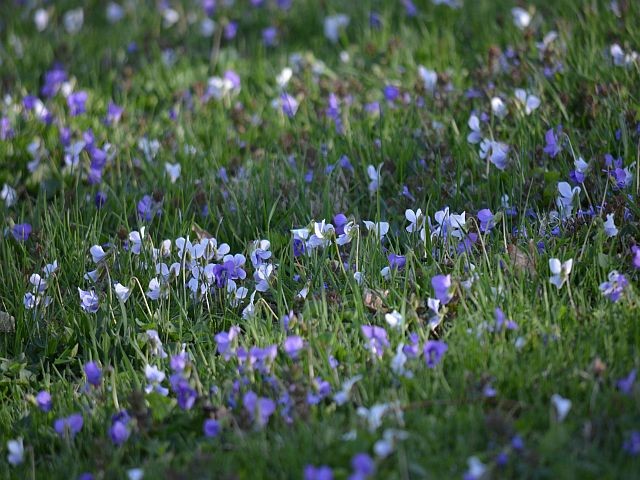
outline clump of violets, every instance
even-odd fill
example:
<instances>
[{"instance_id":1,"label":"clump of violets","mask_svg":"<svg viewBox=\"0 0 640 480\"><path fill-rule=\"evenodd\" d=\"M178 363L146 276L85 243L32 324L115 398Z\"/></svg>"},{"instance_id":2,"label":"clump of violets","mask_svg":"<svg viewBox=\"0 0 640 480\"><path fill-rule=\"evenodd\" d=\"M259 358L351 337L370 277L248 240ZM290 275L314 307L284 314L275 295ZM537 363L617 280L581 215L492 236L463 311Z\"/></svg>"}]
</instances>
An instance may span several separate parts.
<instances>
[{"instance_id":1,"label":"clump of violets","mask_svg":"<svg viewBox=\"0 0 640 480\"><path fill-rule=\"evenodd\" d=\"M383 356L385 349L389 348L390 344L388 338L387 331L382 327L371 325L361 325L361 331L367 340L366 349L379 358Z\"/></svg>"},{"instance_id":2,"label":"clump of violets","mask_svg":"<svg viewBox=\"0 0 640 480\"><path fill-rule=\"evenodd\" d=\"M83 424L83 416L79 413L74 413L67 417L58 418L54 422L54 429L60 437L68 437L72 439L82 430Z\"/></svg>"},{"instance_id":3,"label":"clump of violets","mask_svg":"<svg viewBox=\"0 0 640 480\"><path fill-rule=\"evenodd\" d=\"M629 283L626 277L622 274L615 270L609 273L608 277L608 281L601 283L599 287L603 295L613 302L617 302L622 296Z\"/></svg>"}]
</instances>

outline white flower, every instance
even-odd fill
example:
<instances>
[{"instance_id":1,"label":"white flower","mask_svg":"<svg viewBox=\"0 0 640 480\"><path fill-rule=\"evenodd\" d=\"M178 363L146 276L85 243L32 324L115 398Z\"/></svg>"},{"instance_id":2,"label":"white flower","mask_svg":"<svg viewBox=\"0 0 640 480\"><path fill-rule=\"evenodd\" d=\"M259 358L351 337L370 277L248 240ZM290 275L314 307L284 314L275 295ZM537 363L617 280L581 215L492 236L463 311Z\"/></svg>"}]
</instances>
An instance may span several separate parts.
<instances>
[{"instance_id":1,"label":"white flower","mask_svg":"<svg viewBox=\"0 0 640 480\"><path fill-rule=\"evenodd\" d=\"M392 328L401 329L404 323L404 318L397 310L393 310L393 312L385 314L385 320Z\"/></svg>"},{"instance_id":2,"label":"white flower","mask_svg":"<svg viewBox=\"0 0 640 480\"><path fill-rule=\"evenodd\" d=\"M180 14L175 10L171 8L165 8L162 13L165 28L169 28L178 22L180 18Z\"/></svg>"},{"instance_id":3,"label":"white flower","mask_svg":"<svg viewBox=\"0 0 640 480\"><path fill-rule=\"evenodd\" d=\"M363 277L363 273L358 271L353 274L354 279L358 285L362 285Z\"/></svg>"},{"instance_id":4,"label":"white flower","mask_svg":"<svg viewBox=\"0 0 640 480\"><path fill-rule=\"evenodd\" d=\"M464 212L461 214L450 213L448 206L443 210L437 211L434 215L434 217L436 224L431 224L430 218L429 220L432 238L440 236L445 237L449 235L459 239L462 239L464 235L464 228L466 224L466 213Z\"/></svg>"},{"instance_id":5,"label":"white flower","mask_svg":"<svg viewBox=\"0 0 640 480\"><path fill-rule=\"evenodd\" d=\"M38 31L41 32L45 30L48 24L49 20L49 14L47 10L43 8L35 10L34 17L34 22Z\"/></svg>"},{"instance_id":6,"label":"white flower","mask_svg":"<svg viewBox=\"0 0 640 480\"><path fill-rule=\"evenodd\" d=\"M242 314L242 318L246 320L247 319L252 318L255 312L255 305L254 300L256 292L255 290L251 293L249 304L243 309Z\"/></svg>"},{"instance_id":7,"label":"white flower","mask_svg":"<svg viewBox=\"0 0 640 480\"><path fill-rule=\"evenodd\" d=\"M125 286L118 282L117 281L114 285L114 291L116 295L121 302L126 302L130 295L131 291L131 289Z\"/></svg>"},{"instance_id":8,"label":"white flower","mask_svg":"<svg viewBox=\"0 0 640 480\"><path fill-rule=\"evenodd\" d=\"M491 105L492 111L494 115L501 119L507 115L507 107L501 98L497 97L493 97L491 100Z\"/></svg>"},{"instance_id":9,"label":"white flower","mask_svg":"<svg viewBox=\"0 0 640 480\"><path fill-rule=\"evenodd\" d=\"M173 163L165 162L165 170L166 172L169 176L171 183L174 184L180 176L181 174L181 165L178 163Z\"/></svg>"},{"instance_id":10,"label":"white flower","mask_svg":"<svg viewBox=\"0 0 640 480\"><path fill-rule=\"evenodd\" d=\"M469 478L478 479L482 478L485 473L487 469L486 465L479 460L476 456L471 456L473 457L468 458L467 462L468 466L467 475Z\"/></svg>"},{"instance_id":11,"label":"white flower","mask_svg":"<svg viewBox=\"0 0 640 480\"><path fill-rule=\"evenodd\" d=\"M93 262L97 264L98 263L102 261L106 256L107 254L100 245L95 245L90 248L90 253L92 257Z\"/></svg>"},{"instance_id":12,"label":"white flower","mask_svg":"<svg viewBox=\"0 0 640 480\"><path fill-rule=\"evenodd\" d=\"M292 69L288 67L285 67L276 77L276 81L277 85L281 88L284 88L289 82L292 77L293 73Z\"/></svg>"},{"instance_id":13,"label":"white flower","mask_svg":"<svg viewBox=\"0 0 640 480\"><path fill-rule=\"evenodd\" d=\"M325 37L333 43L337 43L339 39L340 31L348 26L350 20L348 16L343 14L336 14L338 15L329 16L324 19L324 33Z\"/></svg>"},{"instance_id":14,"label":"white flower","mask_svg":"<svg viewBox=\"0 0 640 480\"><path fill-rule=\"evenodd\" d=\"M133 254L140 255L142 246L142 242L144 238L145 232L145 228L141 226L140 231L134 231L130 232L128 237L130 244L130 249Z\"/></svg>"},{"instance_id":15,"label":"white flower","mask_svg":"<svg viewBox=\"0 0 640 480\"><path fill-rule=\"evenodd\" d=\"M343 383L340 391L334 395L334 400L338 406L345 404L349 399L350 393L354 385L363 378L362 375L357 375L350 378Z\"/></svg>"},{"instance_id":16,"label":"white flower","mask_svg":"<svg viewBox=\"0 0 640 480\"><path fill-rule=\"evenodd\" d=\"M381 181L381 171L382 163L376 168L372 165L368 165L367 169L367 173L369 177L370 181L368 189L371 193L375 193L379 188Z\"/></svg>"},{"instance_id":17,"label":"white flower","mask_svg":"<svg viewBox=\"0 0 640 480\"><path fill-rule=\"evenodd\" d=\"M468 122L468 126L471 130L471 133L467 137L468 143L472 144L476 144L482 141L482 137L480 125L480 121L477 115L473 114L469 118Z\"/></svg>"},{"instance_id":18,"label":"white flower","mask_svg":"<svg viewBox=\"0 0 640 480\"><path fill-rule=\"evenodd\" d=\"M145 332L151 349L150 352L152 356L156 356L160 358L167 358L168 354L164 351L163 346L158 333L156 330L150 329ZM160 382L163 380L161 378Z\"/></svg>"},{"instance_id":19,"label":"white flower","mask_svg":"<svg viewBox=\"0 0 640 480\"><path fill-rule=\"evenodd\" d=\"M17 199L17 194L16 190L12 188L12 187L5 183L0 193L0 197L5 203L7 207L11 207L16 203Z\"/></svg>"},{"instance_id":20,"label":"white flower","mask_svg":"<svg viewBox=\"0 0 640 480\"><path fill-rule=\"evenodd\" d=\"M574 166L576 171L585 174L588 169L588 163L584 161L585 160L581 157L580 157L574 161Z\"/></svg>"},{"instance_id":21,"label":"white flower","mask_svg":"<svg viewBox=\"0 0 640 480\"><path fill-rule=\"evenodd\" d=\"M424 85L425 90L429 92L433 92L437 86L438 74L433 70L428 69L420 65L418 68L418 73L422 80Z\"/></svg>"},{"instance_id":22,"label":"white flower","mask_svg":"<svg viewBox=\"0 0 640 480\"><path fill-rule=\"evenodd\" d=\"M403 350L405 344L401 343L397 346L396 353L391 362L391 368L394 373L399 376L403 376L409 378L413 378L413 371L407 370L404 366L407 360L407 357Z\"/></svg>"},{"instance_id":23,"label":"white flower","mask_svg":"<svg viewBox=\"0 0 640 480\"><path fill-rule=\"evenodd\" d=\"M372 231L377 234L381 241L389 231L390 226L388 222L375 222L364 220L363 222L368 230L368 231Z\"/></svg>"},{"instance_id":24,"label":"white flower","mask_svg":"<svg viewBox=\"0 0 640 480\"><path fill-rule=\"evenodd\" d=\"M558 421L561 422L565 419L571 408L572 404L571 400L564 398L558 394L553 394L551 398L552 403L555 409Z\"/></svg>"},{"instance_id":25,"label":"white flower","mask_svg":"<svg viewBox=\"0 0 640 480\"><path fill-rule=\"evenodd\" d=\"M549 260L549 265L552 275L549 281L559 289L561 288L568 279L571 272L573 263L573 259L570 259L563 263L557 258L553 258Z\"/></svg>"},{"instance_id":26,"label":"white flower","mask_svg":"<svg viewBox=\"0 0 640 480\"><path fill-rule=\"evenodd\" d=\"M264 292L268 291L270 287L269 282L271 276L273 272L274 268L272 264L262 264L257 267L254 273L254 279L256 283L255 289L260 292Z\"/></svg>"},{"instance_id":27,"label":"white flower","mask_svg":"<svg viewBox=\"0 0 640 480\"><path fill-rule=\"evenodd\" d=\"M208 87L207 92L216 99L219 100L229 95L233 92L235 92L234 86L230 79L224 79L220 77L211 77L208 81Z\"/></svg>"},{"instance_id":28,"label":"white flower","mask_svg":"<svg viewBox=\"0 0 640 480\"><path fill-rule=\"evenodd\" d=\"M82 8L77 8L69 11L64 14L63 21L66 31L70 34L75 34L79 32L83 25L84 19L84 13Z\"/></svg>"},{"instance_id":29,"label":"white flower","mask_svg":"<svg viewBox=\"0 0 640 480\"><path fill-rule=\"evenodd\" d=\"M500 170L505 170L507 163L509 146L503 143L489 139L484 139L480 145L479 155L481 159L489 158L489 161L493 164Z\"/></svg>"},{"instance_id":30,"label":"white flower","mask_svg":"<svg viewBox=\"0 0 640 480\"><path fill-rule=\"evenodd\" d=\"M405 218L411 223L406 228L406 232L412 233L424 229L424 225L425 217L420 208L416 211L409 209L405 210ZM421 234L422 237L422 231Z\"/></svg>"},{"instance_id":31,"label":"white flower","mask_svg":"<svg viewBox=\"0 0 640 480\"><path fill-rule=\"evenodd\" d=\"M612 212L611 214L607 214L607 219L604 223L604 230L607 237L613 237L617 236L618 232L618 228L616 226L614 222L614 215Z\"/></svg>"},{"instance_id":32,"label":"white flower","mask_svg":"<svg viewBox=\"0 0 640 480\"><path fill-rule=\"evenodd\" d=\"M540 106L541 102L538 97L528 92L523 89L515 89L515 96L517 101L524 109L526 115L529 115Z\"/></svg>"},{"instance_id":33,"label":"white flower","mask_svg":"<svg viewBox=\"0 0 640 480\"><path fill-rule=\"evenodd\" d=\"M357 412L358 416L365 419L368 425L369 431L373 433L376 430L382 425L382 420L384 416L391 408L391 404L375 404L369 409L362 407L358 407Z\"/></svg>"},{"instance_id":34,"label":"white flower","mask_svg":"<svg viewBox=\"0 0 640 480\"><path fill-rule=\"evenodd\" d=\"M520 29L523 30L529 26L532 19L531 14L527 11L519 7L516 7L511 10L514 24Z\"/></svg>"},{"instance_id":35,"label":"white flower","mask_svg":"<svg viewBox=\"0 0 640 480\"><path fill-rule=\"evenodd\" d=\"M16 466L20 464L24 461L24 447L22 437L14 440L9 440L7 443L7 448L9 452L7 456L7 460L12 466Z\"/></svg>"},{"instance_id":36,"label":"white flower","mask_svg":"<svg viewBox=\"0 0 640 480\"><path fill-rule=\"evenodd\" d=\"M152 278L149 283L148 290L145 294L152 300L158 300L161 296L166 297L168 296L168 289L162 287L158 278Z\"/></svg>"},{"instance_id":37,"label":"white flower","mask_svg":"<svg viewBox=\"0 0 640 480\"><path fill-rule=\"evenodd\" d=\"M408 438L408 433L402 430L388 429L384 431L382 439L377 441L374 445L374 452L378 457L383 458L388 457L394 450L397 442Z\"/></svg>"},{"instance_id":38,"label":"white flower","mask_svg":"<svg viewBox=\"0 0 640 480\"><path fill-rule=\"evenodd\" d=\"M207 17L200 22L200 32L201 36L206 37L211 37L215 31L216 26L215 22L211 19Z\"/></svg>"},{"instance_id":39,"label":"white flower","mask_svg":"<svg viewBox=\"0 0 640 480\"><path fill-rule=\"evenodd\" d=\"M559 195L556 200L556 203L560 212L562 220L570 217L573 211L574 199L578 198L581 191L580 187L577 186L572 189L568 182L559 182L558 187Z\"/></svg>"},{"instance_id":40,"label":"white flower","mask_svg":"<svg viewBox=\"0 0 640 480\"><path fill-rule=\"evenodd\" d=\"M168 395L168 390L166 387L162 387L161 384L165 378L165 373L154 366L147 364L145 367L145 376L148 382L149 382L145 388L145 392L148 394L154 391L158 393L163 396Z\"/></svg>"}]
</instances>

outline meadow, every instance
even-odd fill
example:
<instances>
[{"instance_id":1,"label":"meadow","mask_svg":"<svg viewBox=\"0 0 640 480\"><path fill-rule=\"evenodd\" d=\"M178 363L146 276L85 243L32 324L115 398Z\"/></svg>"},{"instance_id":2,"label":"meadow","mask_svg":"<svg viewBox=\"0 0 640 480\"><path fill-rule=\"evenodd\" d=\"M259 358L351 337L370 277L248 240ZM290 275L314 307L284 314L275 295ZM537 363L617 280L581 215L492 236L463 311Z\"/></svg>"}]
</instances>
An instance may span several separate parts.
<instances>
[{"instance_id":1,"label":"meadow","mask_svg":"<svg viewBox=\"0 0 640 480\"><path fill-rule=\"evenodd\" d=\"M429 479L611 479L640 477L640 296L640 54L640 3L632 0L121 0L3 0L0 11L0 478L15 479Z\"/></svg>"}]
</instances>

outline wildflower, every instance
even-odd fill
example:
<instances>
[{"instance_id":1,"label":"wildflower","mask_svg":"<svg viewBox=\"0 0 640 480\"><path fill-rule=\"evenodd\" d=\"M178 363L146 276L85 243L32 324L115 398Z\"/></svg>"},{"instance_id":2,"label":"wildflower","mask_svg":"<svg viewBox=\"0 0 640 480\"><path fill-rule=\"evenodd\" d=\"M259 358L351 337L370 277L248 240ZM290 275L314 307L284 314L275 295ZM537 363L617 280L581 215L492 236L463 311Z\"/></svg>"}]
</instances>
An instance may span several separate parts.
<instances>
[{"instance_id":1,"label":"wildflower","mask_svg":"<svg viewBox=\"0 0 640 480\"><path fill-rule=\"evenodd\" d=\"M493 97L491 100L491 108L494 115L501 119L505 117L508 113L506 105L500 97Z\"/></svg>"},{"instance_id":2,"label":"wildflower","mask_svg":"<svg viewBox=\"0 0 640 480\"><path fill-rule=\"evenodd\" d=\"M485 233L492 229L495 225L495 217L490 209L483 209L478 212L477 216L480 223L479 226L481 232Z\"/></svg>"},{"instance_id":3,"label":"wildflower","mask_svg":"<svg viewBox=\"0 0 640 480\"><path fill-rule=\"evenodd\" d=\"M12 187L5 183L0 193L0 197L5 203L7 208L13 206L17 201L17 194L16 190L12 188Z\"/></svg>"},{"instance_id":4,"label":"wildflower","mask_svg":"<svg viewBox=\"0 0 640 480\"><path fill-rule=\"evenodd\" d=\"M557 394L551 396L551 400L556 412L556 417L559 422L562 422L566 417L568 413L571 408L572 404L571 400L564 398Z\"/></svg>"},{"instance_id":5,"label":"wildflower","mask_svg":"<svg viewBox=\"0 0 640 480\"><path fill-rule=\"evenodd\" d=\"M468 469L463 476L464 480L479 480L483 477L487 470L487 466L476 457L473 456L467 459Z\"/></svg>"},{"instance_id":6,"label":"wildflower","mask_svg":"<svg viewBox=\"0 0 640 480\"><path fill-rule=\"evenodd\" d=\"M614 270L609 273L608 277L608 281L601 283L599 287L601 292L613 302L617 302L620 298L629 284L625 276L621 274L615 270Z\"/></svg>"},{"instance_id":7,"label":"wildflower","mask_svg":"<svg viewBox=\"0 0 640 480\"><path fill-rule=\"evenodd\" d=\"M528 92L523 89L515 89L515 96L518 103L524 110L526 115L529 115L539 107L541 102L538 97Z\"/></svg>"},{"instance_id":8,"label":"wildflower","mask_svg":"<svg viewBox=\"0 0 640 480\"><path fill-rule=\"evenodd\" d=\"M406 231L410 233L418 231L423 242L426 238L425 217L421 210L421 209L414 211L408 208L405 212L405 217L410 224L406 227Z\"/></svg>"},{"instance_id":9,"label":"wildflower","mask_svg":"<svg viewBox=\"0 0 640 480\"><path fill-rule=\"evenodd\" d=\"M216 341L218 353L228 360L232 351L232 342L238 337L240 333L240 329L236 326L232 326L228 332L221 332L215 335L214 340Z\"/></svg>"},{"instance_id":10,"label":"wildflower","mask_svg":"<svg viewBox=\"0 0 640 480\"><path fill-rule=\"evenodd\" d=\"M527 11L519 7L516 7L511 9L514 24L521 30L525 29L529 26L532 19L531 14Z\"/></svg>"},{"instance_id":11,"label":"wildflower","mask_svg":"<svg viewBox=\"0 0 640 480\"><path fill-rule=\"evenodd\" d=\"M556 198L556 203L560 211L561 217L563 219L569 218L572 214L575 199L579 197L581 190L578 186L571 188L570 184L566 182L559 182L557 187L560 195Z\"/></svg>"},{"instance_id":12,"label":"wildflower","mask_svg":"<svg viewBox=\"0 0 640 480\"><path fill-rule=\"evenodd\" d=\"M63 23L66 31L70 34L75 34L79 32L83 25L84 19L84 13L82 8L77 8L66 12L63 17Z\"/></svg>"},{"instance_id":13,"label":"wildflower","mask_svg":"<svg viewBox=\"0 0 640 480\"><path fill-rule=\"evenodd\" d=\"M173 163L165 162L165 170L169 177L172 184L175 184L178 178L180 177L181 173L181 167L180 163Z\"/></svg>"},{"instance_id":14,"label":"wildflower","mask_svg":"<svg viewBox=\"0 0 640 480\"><path fill-rule=\"evenodd\" d=\"M450 213L449 207L445 207L445 209L438 211L434 214L434 219L436 223L432 225L429 218L432 239L434 237L441 237L444 239L450 236L460 239L462 239L465 234L464 228L466 224L466 213L464 212L461 214Z\"/></svg>"},{"instance_id":15,"label":"wildflower","mask_svg":"<svg viewBox=\"0 0 640 480\"><path fill-rule=\"evenodd\" d=\"M278 32L276 28L271 26L266 28L262 30L262 38L264 45L268 47L272 47L276 45Z\"/></svg>"},{"instance_id":16,"label":"wildflower","mask_svg":"<svg viewBox=\"0 0 640 480\"><path fill-rule=\"evenodd\" d=\"M482 160L488 158L490 162L500 170L504 170L507 166L509 146L504 143L488 139L484 139L480 145L480 151L479 155Z\"/></svg>"},{"instance_id":17,"label":"wildflower","mask_svg":"<svg viewBox=\"0 0 640 480\"><path fill-rule=\"evenodd\" d=\"M72 440L75 436L75 435L81 431L83 426L83 416L79 413L74 413L67 417L56 419L54 422L54 429L60 437L64 437L69 436Z\"/></svg>"},{"instance_id":18,"label":"wildflower","mask_svg":"<svg viewBox=\"0 0 640 480\"><path fill-rule=\"evenodd\" d=\"M582 157L577 158L579 159L574 160L574 169L570 173L570 179L576 183L583 183L586 177L586 173L589 167L588 163L584 161Z\"/></svg>"},{"instance_id":19,"label":"wildflower","mask_svg":"<svg viewBox=\"0 0 640 480\"><path fill-rule=\"evenodd\" d=\"M629 435L627 439L623 445L623 450L630 455L635 456L640 455L640 431L633 430Z\"/></svg>"},{"instance_id":20,"label":"wildflower","mask_svg":"<svg viewBox=\"0 0 640 480\"><path fill-rule=\"evenodd\" d=\"M86 112L86 102L88 98L87 92L83 91L79 91L70 94L67 98L67 103L69 107L71 116L77 116L81 114Z\"/></svg>"},{"instance_id":21,"label":"wildflower","mask_svg":"<svg viewBox=\"0 0 640 480\"><path fill-rule=\"evenodd\" d=\"M119 446L125 443L129 437L131 432L129 428L129 422L130 418L128 412L125 410L123 410L112 416L112 424L109 430L109 435L114 445Z\"/></svg>"},{"instance_id":22,"label":"wildflower","mask_svg":"<svg viewBox=\"0 0 640 480\"><path fill-rule=\"evenodd\" d=\"M549 267L552 274L550 278L550 282L558 288L556 289L561 289L565 282L567 282L572 269L573 259L570 259L562 263L559 259L553 258L549 260Z\"/></svg>"},{"instance_id":23,"label":"wildflower","mask_svg":"<svg viewBox=\"0 0 640 480\"><path fill-rule=\"evenodd\" d=\"M350 393L354 385L363 378L362 375L357 375L350 378L342 383L341 390L335 394L333 398L337 405L342 405L346 403L349 399Z\"/></svg>"},{"instance_id":24,"label":"wildflower","mask_svg":"<svg viewBox=\"0 0 640 480\"><path fill-rule=\"evenodd\" d=\"M636 369L632 369L626 377L624 377L617 381L616 385L618 389L623 393L628 395L631 394L636 379L637 371Z\"/></svg>"},{"instance_id":25,"label":"wildflower","mask_svg":"<svg viewBox=\"0 0 640 480\"><path fill-rule=\"evenodd\" d=\"M388 222L374 222L365 220L363 221L368 231L373 231L378 236L381 241L385 237L389 230L390 226Z\"/></svg>"},{"instance_id":26,"label":"wildflower","mask_svg":"<svg viewBox=\"0 0 640 480\"><path fill-rule=\"evenodd\" d=\"M546 145L543 150L546 153L552 158L555 158L562 150L557 137L553 129L549 129L545 135Z\"/></svg>"},{"instance_id":27,"label":"wildflower","mask_svg":"<svg viewBox=\"0 0 640 480\"><path fill-rule=\"evenodd\" d=\"M640 247L639 247L635 245L631 247L632 259L632 266L636 269L640 269Z\"/></svg>"},{"instance_id":28,"label":"wildflower","mask_svg":"<svg viewBox=\"0 0 640 480\"><path fill-rule=\"evenodd\" d=\"M89 313L97 313L99 306L99 299L97 295L93 290L87 291L83 290L78 287L79 294L81 303L81 308L85 311Z\"/></svg>"},{"instance_id":29,"label":"wildflower","mask_svg":"<svg viewBox=\"0 0 640 480\"><path fill-rule=\"evenodd\" d=\"M408 358L404 350L404 343L399 343L396 349L396 353L393 358L390 365L393 373L399 376L403 376L407 378L413 378L413 372L405 368L406 363Z\"/></svg>"},{"instance_id":30,"label":"wildflower","mask_svg":"<svg viewBox=\"0 0 640 480\"><path fill-rule=\"evenodd\" d=\"M128 238L130 245L130 252L136 255L140 255L145 234L145 228L141 226L140 231L133 231L129 233Z\"/></svg>"},{"instance_id":31,"label":"wildflower","mask_svg":"<svg viewBox=\"0 0 640 480\"><path fill-rule=\"evenodd\" d=\"M362 407L358 407L356 412L358 416L365 419L367 423L369 431L373 433L382 425L382 421L385 414L392 408L392 404L375 404L370 408Z\"/></svg>"},{"instance_id":32,"label":"wildflower","mask_svg":"<svg viewBox=\"0 0 640 480\"><path fill-rule=\"evenodd\" d=\"M333 480L333 471L329 466L323 465L316 467L312 465L306 465L304 469L303 478L305 480Z\"/></svg>"},{"instance_id":33,"label":"wildflower","mask_svg":"<svg viewBox=\"0 0 640 480\"><path fill-rule=\"evenodd\" d=\"M373 449L377 457L384 458L388 457L393 452L398 441L407 439L408 435L406 431L391 429L386 429L383 434L383 438L375 442Z\"/></svg>"},{"instance_id":34,"label":"wildflower","mask_svg":"<svg viewBox=\"0 0 640 480\"><path fill-rule=\"evenodd\" d=\"M337 43L339 39L340 31L348 26L350 22L349 16L342 14L336 14L338 15L329 16L324 19L324 34L327 39L333 43Z\"/></svg>"},{"instance_id":35,"label":"wildflower","mask_svg":"<svg viewBox=\"0 0 640 480\"><path fill-rule=\"evenodd\" d=\"M35 398L38 407L41 411L46 413L50 411L52 407L52 398L49 392L43 390L38 393Z\"/></svg>"},{"instance_id":36,"label":"wildflower","mask_svg":"<svg viewBox=\"0 0 640 480\"><path fill-rule=\"evenodd\" d=\"M504 327L508 330L517 330L518 326L514 321L506 319L503 311L498 307L495 310L495 325L494 330L499 333Z\"/></svg>"},{"instance_id":37,"label":"wildflower","mask_svg":"<svg viewBox=\"0 0 640 480\"><path fill-rule=\"evenodd\" d=\"M25 242L29 239L32 229L31 225L27 223L17 224L12 227L10 231L15 240L21 242Z\"/></svg>"},{"instance_id":38,"label":"wildflower","mask_svg":"<svg viewBox=\"0 0 640 480\"><path fill-rule=\"evenodd\" d=\"M437 72L426 68L419 64L418 69L418 73L423 82L424 87L426 91L432 93L435 89L437 85L438 77Z\"/></svg>"},{"instance_id":39,"label":"wildflower","mask_svg":"<svg viewBox=\"0 0 640 480\"><path fill-rule=\"evenodd\" d=\"M114 291L118 299L123 303L127 301L130 295L131 291L131 289L127 287L118 282L117 282L115 283L114 284Z\"/></svg>"},{"instance_id":40,"label":"wildflower","mask_svg":"<svg viewBox=\"0 0 640 480\"><path fill-rule=\"evenodd\" d=\"M102 378L102 374L101 370L98 365L94 362L88 362L83 367L88 383L96 387L100 385Z\"/></svg>"},{"instance_id":41,"label":"wildflower","mask_svg":"<svg viewBox=\"0 0 640 480\"><path fill-rule=\"evenodd\" d=\"M287 93L282 93L280 97L274 101L274 106L281 108L282 111L287 117L292 118L295 116L299 107L299 104L295 97L292 96Z\"/></svg>"},{"instance_id":42,"label":"wildflower","mask_svg":"<svg viewBox=\"0 0 640 480\"><path fill-rule=\"evenodd\" d=\"M468 123L468 127L471 129L471 133L467 137L468 143L472 144L476 144L482 142L482 135L480 125L480 121L477 115L473 114L469 117Z\"/></svg>"},{"instance_id":43,"label":"wildflower","mask_svg":"<svg viewBox=\"0 0 640 480\"><path fill-rule=\"evenodd\" d=\"M612 212L611 214L607 214L606 220L604 223L604 229L606 236L610 238L613 237L617 236L618 232L618 228L616 226L614 222L614 215Z\"/></svg>"},{"instance_id":44,"label":"wildflower","mask_svg":"<svg viewBox=\"0 0 640 480\"><path fill-rule=\"evenodd\" d=\"M434 368L441 360L444 355L448 349L448 345L444 342L435 340L430 340L425 343L423 351L427 367L430 368Z\"/></svg>"},{"instance_id":45,"label":"wildflower","mask_svg":"<svg viewBox=\"0 0 640 480\"><path fill-rule=\"evenodd\" d=\"M405 267L406 263L406 257L402 255L397 255L393 253L392 253L388 255L388 259L390 266L391 269L401 270Z\"/></svg>"},{"instance_id":46,"label":"wildflower","mask_svg":"<svg viewBox=\"0 0 640 480\"><path fill-rule=\"evenodd\" d=\"M218 422L214 419L209 418L204 421L203 426L203 432L206 437L210 438L214 438L218 436L220 432L220 426Z\"/></svg>"},{"instance_id":47,"label":"wildflower","mask_svg":"<svg viewBox=\"0 0 640 480\"><path fill-rule=\"evenodd\" d=\"M7 440L7 447L8 451L7 460L12 466L16 466L24 462L24 447L22 438L17 438L16 440Z\"/></svg>"},{"instance_id":48,"label":"wildflower","mask_svg":"<svg viewBox=\"0 0 640 480\"><path fill-rule=\"evenodd\" d=\"M432 278L431 282L434 289L436 298L439 300L441 304L446 305L453 297L451 290L451 286L452 284L450 275L437 275Z\"/></svg>"},{"instance_id":49,"label":"wildflower","mask_svg":"<svg viewBox=\"0 0 640 480\"><path fill-rule=\"evenodd\" d=\"M372 476L375 472L375 465L374 461L368 454L364 453L358 453L353 457L351 461L351 465L353 470L353 474L348 478L351 480L364 480Z\"/></svg>"},{"instance_id":50,"label":"wildflower","mask_svg":"<svg viewBox=\"0 0 640 480\"><path fill-rule=\"evenodd\" d=\"M393 310L393 312L385 314L385 319L391 328L401 329L404 323L404 318L397 310Z\"/></svg>"},{"instance_id":51,"label":"wildflower","mask_svg":"<svg viewBox=\"0 0 640 480\"><path fill-rule=\"evenodd\" d=\"M264 427L268 423L269 419L276 409L276 403L271 399L264 397L259 397L252 391L248 391L243 398L243 405L245 409L260 427Z\"/></svg>"},{"instance_id":52,"label":"wildflower","mask_svg":"<svg viewBox=\"0 0 640 480\"><path fill-rule=\"evenodd\" d=\"M150 349L150 353L152 356L156 356L160 358L167 358L168 354L164 351L163 346L158 333L156 330L150 329L145 332L149 343Z\"/></svg>"},{"instance_id":53,"label":"wildflower","mask_svg":"<svg viewBox=\"0 0 640 480\"><path fill-rule=\"evenodd\" d=\"M284 344L284 351L289 357L293 359L297 358L298 354L304 347L304 342L302 338L295 335L293 335L286 338Z\"/></svg>"},{"instance_id":54,"label":"wildflower","mask_svg":"<svg viewBox=\"0 0 640 480\"><path fill-rule=\"evenodd\" d=\"M128 469L127 474L128 480L142 480L144 475L144 473L143 469L139 468Z\"/></svg>"},{"instance_id":55,"label":"wildflower","mask_svg":"<svg viewBox=\"0 0 640 480\"><path fill-rule=\"evenodd\" d=\"M377 168L372 165L368 165L367 169L367 173L370 180L369 186L368 186L370 193L375 193L379 188L381 181L381 174L382 162Z\"/></svg>"},{"instance_id":56,"label":"wildflower","mask_svg":"<svg viewBox=\"0 0 640 480\"><path fill-rule=\"evenodd\" d=\"M145 367L145 375L148 382L149 382L145 388L145 392L148 394L154 391L163 396L168 396L168 389L160 384L165 380L165 373L160 370L155 366L152 366L147 364Z\"/></svg>"},{"instance_id":57,"label":"wildflower","mask_svg":"<svg viewBox=\"0 0 640 480\"><path fill-rule=\"evenodd\" d=\"M361 330L367 341L366 347L370 352L379 357L382 357L385 349L389 347L389 343L386 330L381 327L370 325L362 325Z\"/></svg>"},{"instance_id":58,"label":"wildflower","mask_svg":"<svg viewBox=\"0 0 640 480\"><path fill-rule=\"evenodd\" d=\"M96 208L100 209L106 204L107 200L107 195L106 193L102 191L98 191L95 196L94 198L94 202L96 206Z\"/></svg>"}]
</instances>

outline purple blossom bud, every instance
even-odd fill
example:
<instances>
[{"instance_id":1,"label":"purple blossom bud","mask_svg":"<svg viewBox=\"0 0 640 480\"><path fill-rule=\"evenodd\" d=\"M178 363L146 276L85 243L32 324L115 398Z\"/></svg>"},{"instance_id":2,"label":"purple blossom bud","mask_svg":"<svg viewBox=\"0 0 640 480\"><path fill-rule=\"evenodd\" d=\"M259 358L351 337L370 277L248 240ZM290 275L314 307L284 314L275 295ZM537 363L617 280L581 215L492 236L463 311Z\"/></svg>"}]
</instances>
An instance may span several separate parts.
<instances>
[{"instance_id":1,"label":"purple blossom bud","mask_svg":"<svg viewBox=\"0 0 640 480\"><path fill-rule=\"evenodd\" d=\"M218 436L220 432L220 426L218 422L214 419L206 419L203 424L203 432L206 437L210 438L214 438Z\"/></svg>"},{"instance_id":2,"label":"purple blossom bud","mask_svg":"<svg viewBox=\"0 0 640 480\"><path fill-rule=\"evenodd\" d=\"M88 383L94 386L99 386L101 382L102 377L102 373L100 368L96 363L92 361L85 364L84 367L84 372L86 376Z\"/></svg>"},{"instance_id":3,"label":"purple blossom bud","mask_svg":"<svg viewBox=\"0 0 640 480\"><path fill-rule=\"evenodd\" d=\"M45 412L45 413L50 411L52 407L52 398L49 392L43 390L39 392L36 396L36 402L41 411Z\"/></svg>"}]
</instances>

